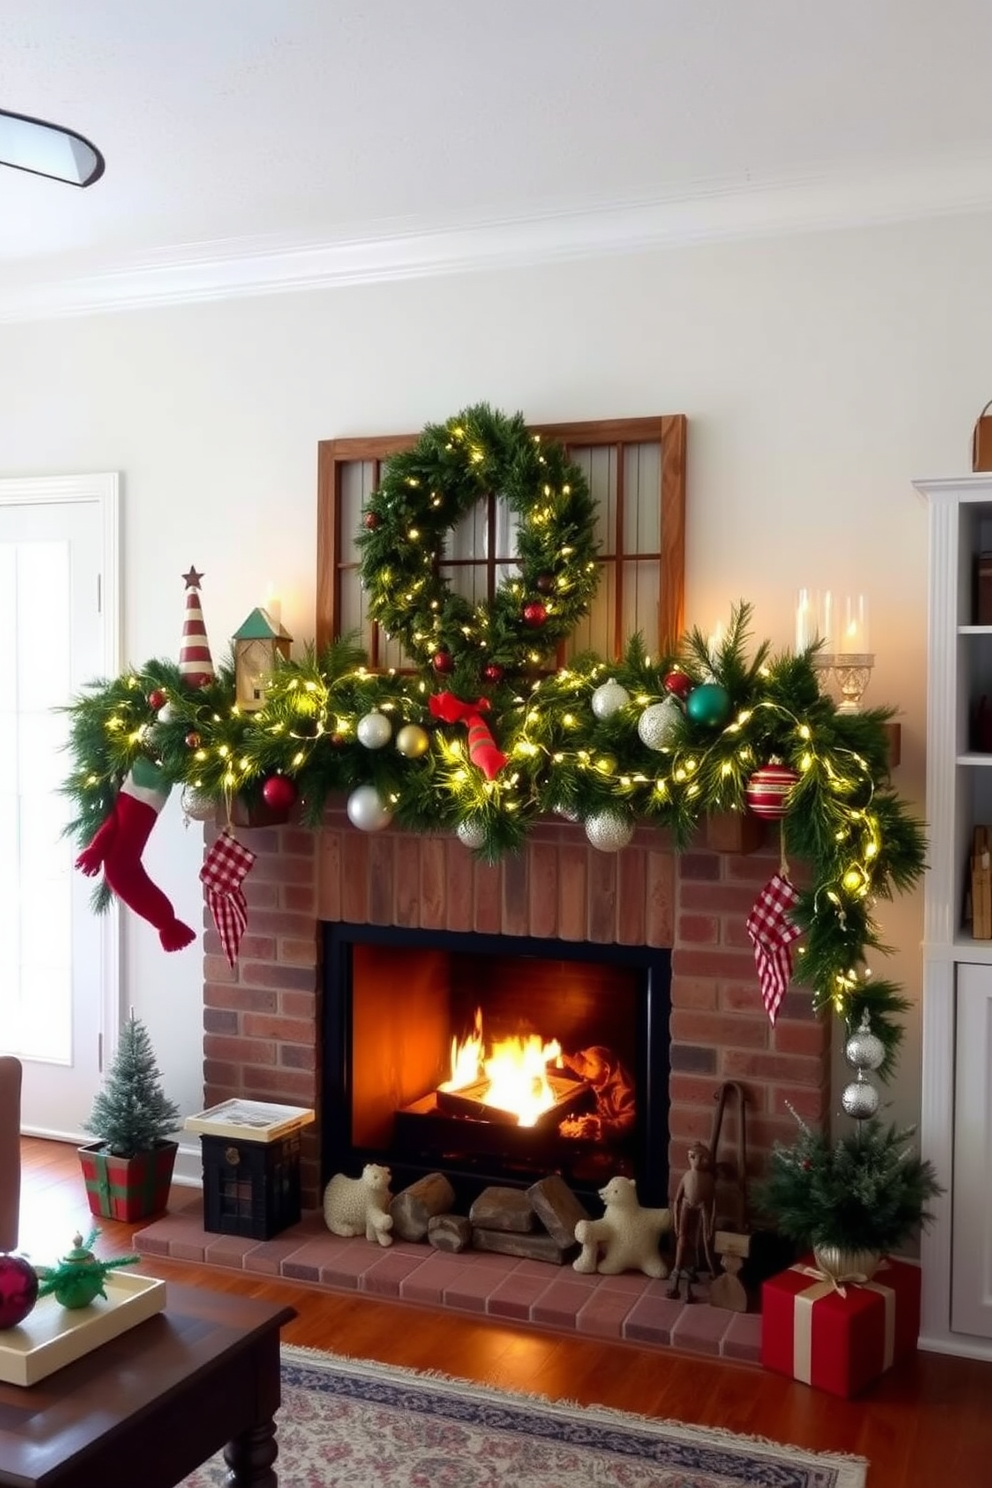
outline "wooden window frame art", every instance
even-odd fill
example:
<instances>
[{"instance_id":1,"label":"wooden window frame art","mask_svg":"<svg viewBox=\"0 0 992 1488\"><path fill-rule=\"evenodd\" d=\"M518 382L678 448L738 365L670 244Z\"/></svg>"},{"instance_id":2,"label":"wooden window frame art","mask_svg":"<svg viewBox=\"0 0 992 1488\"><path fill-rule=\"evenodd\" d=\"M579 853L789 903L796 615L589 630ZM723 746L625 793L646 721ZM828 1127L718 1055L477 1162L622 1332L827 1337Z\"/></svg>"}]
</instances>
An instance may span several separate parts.
<instances>
[{"instance_id":1,"label":"wooden window frame art","mask_svg":"<svg viewBox=\"0 0 992 1488\"><path fill-rule=\"evenodd\" d=\"M657 561L659 568L659 597L656 637L645 636L646 642L664 650L673 649L683 633L686 442L687 422L685 415L665 415L642 418L532 425L533 431L562 444L566 450L614 447L616 456L616 505L613 526L599 558L604 565L613 564L615 580L613 630L616 660L623 649L624 564L630 560ZM344 561L345 542L341 527L343 468L354 462L372 463L373 490L380 481L382 464L392 456L413 447L420 434L337 438L318 441L318 494L316 616L316 642L319 651L341 634L342 588L348 574L357 572L357 563ZM660 549L654 553L625 550L619 545L624 523L624 450L627 445L657 444L660 448ZM381 665L378 628L372 621L368 643L370 666L375 669ZM478 560L480 566L487 565L490 596L496 585L496 560L491 542L489 560ZM494 504L491 499L489 520L493 531Z\"/></svg>"}]
</instances>

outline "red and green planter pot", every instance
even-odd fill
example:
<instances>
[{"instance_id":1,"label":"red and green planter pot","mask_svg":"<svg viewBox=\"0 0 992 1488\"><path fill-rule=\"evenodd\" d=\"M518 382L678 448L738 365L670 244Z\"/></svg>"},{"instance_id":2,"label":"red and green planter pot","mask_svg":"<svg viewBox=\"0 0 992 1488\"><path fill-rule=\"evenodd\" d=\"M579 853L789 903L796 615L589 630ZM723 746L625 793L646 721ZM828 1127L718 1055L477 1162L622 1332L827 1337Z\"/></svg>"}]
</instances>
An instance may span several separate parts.
<instances>
[{"instance_id":1,"label":"red and green planter pot","mask_svg":"<svg viewBox=\"0 0 992 1488\"><path fill-rule=\"evenodd\" d=\"M101 1142L78 1148L90 1211L95 1215L128 1222L157 1214L166 1210L178 1145L175 1141L160 1141L154 1148L130 1158L120 1157L105 1152Z\"/></svg>"}]
</instances>

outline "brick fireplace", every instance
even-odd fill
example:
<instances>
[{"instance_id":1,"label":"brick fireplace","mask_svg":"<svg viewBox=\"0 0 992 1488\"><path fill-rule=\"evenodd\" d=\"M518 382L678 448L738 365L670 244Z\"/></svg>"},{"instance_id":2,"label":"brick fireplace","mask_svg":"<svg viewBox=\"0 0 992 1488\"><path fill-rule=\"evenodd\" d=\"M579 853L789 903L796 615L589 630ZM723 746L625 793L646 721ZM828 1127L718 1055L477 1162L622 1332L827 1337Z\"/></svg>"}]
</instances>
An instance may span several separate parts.
<instances>
[{"instance_id":1,"label":"brick fireplace","mask_svg":"<svg viewBox=\"0 0 992 1488\"><path fill-rule=\"evenodd\" d=\"M521 854L490 867L476 860L453 835L421 836L393 829L367 835L350 826L342 804L328 809L319 832L292 825L250 829L243 838L259 857L245 885L250 917L237 968L229 968L212 924L206 923L204 970L204 1096L207 1106L235 1096L322 1108L321 928L328 923L403 927L590 944L671 948L669 1167L674 1185L685 1167L685 1149L693 1139L711 1137L717 1087L725 1080L739 1081L746 1095L748 1159L752 1175L760 1171L773 1141L796 1136L789 1105L814 1124L824 1121L829 1103L829 1026L813 1016L808 992L790 991L773 1030L762 1007L745 922L758 890L778 865L752 820L718 819L708 822L688 851L675 855L665 832L639 825L630 846L616 856L591 849L581 827L552 818L535 825ZM322 1177L319 1122L305 1134L301 1169L304 1208L318 1208ZM732 1155L737 1136L731 1112L720 1135Z\"/></svg>"}]
</instances>

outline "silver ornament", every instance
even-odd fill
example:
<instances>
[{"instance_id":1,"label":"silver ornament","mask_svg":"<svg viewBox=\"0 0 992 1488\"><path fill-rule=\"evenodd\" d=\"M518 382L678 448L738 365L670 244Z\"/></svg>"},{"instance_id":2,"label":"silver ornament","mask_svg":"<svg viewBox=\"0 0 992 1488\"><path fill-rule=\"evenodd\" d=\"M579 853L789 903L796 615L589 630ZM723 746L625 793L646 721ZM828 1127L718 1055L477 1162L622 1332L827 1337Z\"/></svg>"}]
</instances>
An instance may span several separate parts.
<instances>
[{"instance_id":1,"label":"silver ornament","mask_svg":"<svg viewBox=\"0 0 992 1488\"><path fill-rule=\"evenodd\" d=\"M350 821L358 829L369 832L381 830L390 824L392 817L392 810L373 785L364 785L355 789L350 795L347 802L347 813Z\"/></svg>"},{"instance_id":2,"label":"silver ornament","mask_svg":"<svg viewBox=\"0 0 992 1488\"><path fill-rule=\"evenodd\" d=\"M575 808L559 802L553 809L555 814L570 822L575 823L580 820L580 813Z\"/></svg>"},{"instance_id":3,"label":"silver ornament","mask_svg":"<svg viewBox=\"0 0 992 1488\"><path fill-rule=\"evenodd\" d=\"M154 722L164 724L169 722L174 718L175 710L170 702L166 701L157 711Z\"/></svg>"},{"instance_id":4,"label":"silver ornament","mask_svg":"<svg viewBox=\"0 0 992 1488\"><path fill-rule=\"evenodd\" d=\"M591 697L592 710L598 719L607 720L630 701L630 697L626 690L612 678L594 690Z\"/></svg>"},{"instance_id":5,"label":"silver ornament","mask_svg":"<svg viewBox=\"0 0 992 1488\"><path fill-rule=\"evenodd\" d=\"M879 1109L880 1097L877 1088L866 1081L859 1071L859 1078L847 1086L842 1093L841 1102L846 1114L856 1120L863 1120L874 1116Z\"/></svg>"},{"instance_id":6,"label":"silver ornament","mask_svg":"<svg viewBox=\"0 0 992 1488\"><path fill-rule=\"evenodd\" d=\"M468 849L476 850L482 847L485 841L485 832L480 824L471 820L467 820L459 823L456 829L456 834L460 842Z\"/></svg>"},{"instance_id":7,"label":"silver ornament","mask_svg":"<svg viewBox=\"0 0 992 1488\"><path fill-rule=\"evenodd\" d=\"M586 818L585 825L586 836L593 847L603 852L616 852L628 845L634 833L634 822L630 817L615 810L607 808Z\"/></svg>"},{"instance_id":8,"label":"silver ornament","mask_svg":"<svg viewBox=\"0 0 992 1488\"><path fill-rule=\"evenodd\" d=\"M359 721L357 727L357 735L360 742L367 748L372 750L384 747L389 741L392 735L392 726L387 716L380 711L376 710L363 716Z\"/></svg>"},{"instance_id":9,"label":"silver ornament","mask_svg":"<svg viewBox=\"0 0 992 1488\"><path fill-rule=\"evenodd\" d=\"M216 813L216 803L192 786L187 785L182 789L181 802L181 808L184 816L187 820L198 821L212 821Z\"/></svg>"},{"instance_id":10,"label":"silver ornament","mask_svg":"<svg viewBox=\"0 0 992 1488\"><path fill-rule=\"evenodd\" d=\"M673 742L682 718L681 708L673 697L669 697L646 708L638 720L638 733L643 743L653 750L663 750Z\"/></svg>"},{"instance_id":11,"label":"silver ornament","mask_svg":"<svg viewBox=\"0 0 992 1488\"><path fill-rule=\"evenodd\" d=\"M869 1014L865 1012L858 1030L850 1036L845 1045L844 1054L848 1063L857 1070L877 1070L885 1060L885 1047L881 1039L870 1031Z\"/></svg>"},{"instance_id":12,"label":"silver ornament","mask_svg":"<svg viewBox=\"0 0 992 1488\"><path fill-rule=\"evenodd\" d=\"M426 730L417 724L407 724L399 730L396 739L396 747L399 753L405 757L412 759L421 757L429 749L430 739Z\"/></svg>"}]
</instances>

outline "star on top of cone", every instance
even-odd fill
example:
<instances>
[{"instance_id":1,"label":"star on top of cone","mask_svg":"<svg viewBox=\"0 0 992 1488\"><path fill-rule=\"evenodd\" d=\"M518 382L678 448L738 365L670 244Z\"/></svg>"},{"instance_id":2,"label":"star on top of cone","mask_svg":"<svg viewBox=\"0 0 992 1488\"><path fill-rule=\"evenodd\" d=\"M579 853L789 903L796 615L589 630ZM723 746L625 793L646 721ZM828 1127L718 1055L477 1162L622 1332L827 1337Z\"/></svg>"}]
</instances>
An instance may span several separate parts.
<instances>
[{"instance_id":1,"label":"star on top of cone","mask_svg":"<svg viewBox=\"0 0 992 1488\"><path fill-rule=\"evenodd\" d=\"M194 688L203 687L214 680L215 674L199 596L199 585L203 576L192 565L189 572L183 576L186 586L186 615L183 628L178 670L187 685Z\"/></svg>"}]
</instances>

